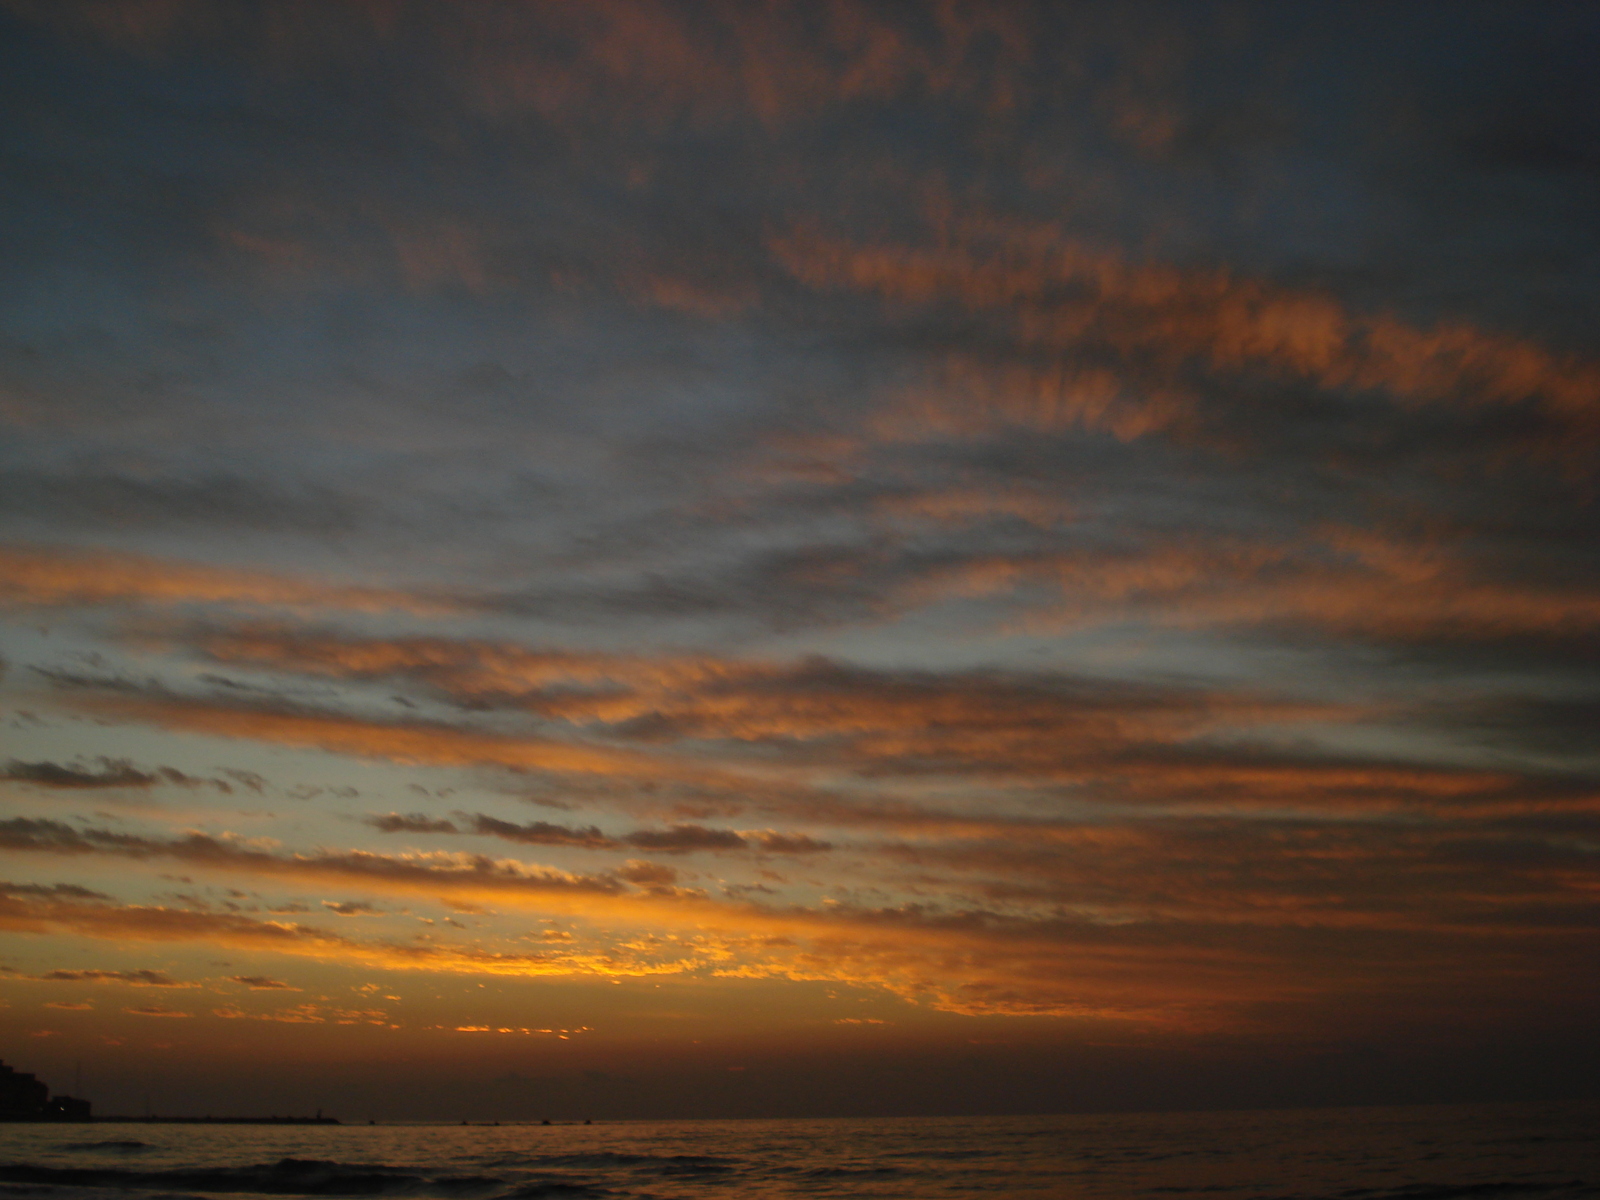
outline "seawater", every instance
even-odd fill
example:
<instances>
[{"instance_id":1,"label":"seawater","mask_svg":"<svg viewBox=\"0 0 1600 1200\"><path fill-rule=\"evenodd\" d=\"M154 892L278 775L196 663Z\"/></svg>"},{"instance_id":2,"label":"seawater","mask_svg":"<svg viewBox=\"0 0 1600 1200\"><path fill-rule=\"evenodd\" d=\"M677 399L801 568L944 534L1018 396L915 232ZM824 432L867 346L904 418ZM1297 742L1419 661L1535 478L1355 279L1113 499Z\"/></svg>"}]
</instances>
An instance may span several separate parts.
<instances>
[{"instance_id":1,"label":"seawater","mask_svg":"<svg viewBox=\"0 0 1600 1200\"><path fill-rule=\"evenodd\" d=\"M542 1197L732 1198L851 1197L1025 1197L1085 1200L1518 1200L1592 1200L1600 1195L1600 1104L1326 1109L1265 1112L900 1119L635 1121L553 1126L354 1125L333 1127L195 1126L153 1124L0 1125L0 1196L38 1200L178 1200L189 1197L377 1196L475 1200L537 1200Z\"/></svg>"}]
</instances>

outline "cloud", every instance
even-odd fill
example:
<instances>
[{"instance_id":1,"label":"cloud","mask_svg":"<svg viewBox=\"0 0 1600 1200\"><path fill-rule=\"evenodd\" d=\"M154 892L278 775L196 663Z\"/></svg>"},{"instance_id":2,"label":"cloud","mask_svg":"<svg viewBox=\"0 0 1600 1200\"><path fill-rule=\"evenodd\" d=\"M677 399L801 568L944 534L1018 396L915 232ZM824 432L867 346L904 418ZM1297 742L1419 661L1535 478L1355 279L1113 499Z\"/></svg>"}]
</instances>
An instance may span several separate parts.
<instances>
[{"instance_id":1,"label":"cloud","mask_svg":"<svg viewBox=\"0 0 1600 1200\"><path fill-rule=\"evenodd\" d=\"M517 745L433 725L410 741L403 726L359 727L344 716L283 718L314 745L376 747L387 741L400 761L528 763L633 781L654 761L661 775L812 821L834 824L880 821L888 810L842 799L812 784L808 773L825 764L880 783L942 775L986 777L1039 787L1070 785L1099 802L1317 808L1423 808L1580 800L1592 787L1585 774L1443 765L1327 751L1285 739L1285 732L1309 725L1363 726L1391 716L1375 705L1320 703L1217 688L1132 683L1064 672L883 670L812 658L794 662L581 654L449 639L358 640L269 626L198 636L209 657L319 676L389 683L411 681L465 706L524 711L587 735L580 754L565 760L544 734ZM543 822L520 825L480 814L461 818L473 831L531 844L732 850L755 845L732 830L639 830L619 835ZM1142 582L1103 571L1097 585L1126 608L1140 587L1205 586L1222 606L1255 602L1197 564L1181 563ZM1449 589L1422 556L1393 555L1396 570L1407 560L1407 602L1419 611ZM252 717L178 709L180 727L251 728ZM1382 603L1352 595L1338 609L1352 621L1383 621ZM1261 598L1259 616L1293 614L1292 593L1279 577L1276 611ZM266 714L254 728L271 741L280 718ZM155 719L166 720L175 707L159 701ZM715 745L717 767L700 766Z\"/></svg>"},{"instance_id":2,"label":"cloud","mask_svg":"<svg viewBox=\"0 0 1600 1200\"><path fill-rule=\"evenodd\" d=\"M253 990L283 990L296 991L300 990L285 982L265 976L255 975L237 975L227 977L233 982L239 983Z\"/></svg>"},{"instance_id":3,"label":"cloud","mask_svg":"<svg viewBox=\"0 0 1600 1200\"><path fill-rule=\"evenodd\" d=\"M1413 718L1421 725L1443 726L1460 731L1477 740L1515 750L1549 753L1593 761L1594 753L1593 731L1600 723L1600 699L1587 696L1570 697L1514 696L1499 695L1417 705Z\"/></svg>"},{"instance_id":4,"label":"cloud","mask_svg":"<svg viewBox=\"0 0 1600 1200\"><path fill-rule=\"evenodd\" d=\"M1247 824L1220 817L1087 823L990 822L983 835L962 840L883 843L857 850L868 857L957 872L921 878L946 893L1023 906L1088 905L1108 920L1149 919L1277 925L1314 921L1332 926L1478 925L1514 896L1523 909L1518 921L1561 922L1584 903L1581 881L1594 866L1580 846L1585 819L1564 834L1559 825L1518 827L1521 820L1489 814L1481 819L1434 824L1258 819ZM679 912L627 905L601 895L598 910L653 920L770 924L836 922L842 909L825 914L778 909L765 912L684 901ZM423 886L447 895L458 889L512 903L525 893L518 875L435 868L424 886L411 872L367 870L366 882L404 892ZM676 881L672 869L632 860L616 874L648 888ZM1492 885L1482 875L1490 862L1503 874ZM262 873L285 872L283 862L273 862ZM1344 880L1343 891L1328 892L1334 877ZM872 877L883 883L894 877L879 870Z\"/></svg>"},{"instance_id":5,"label":"cloud","mask_svg":"<svg viewBox=\"0 0 1600 1200\"><path fill-rule=\"evenodd\" d=\"M660 0L591 6L468 10L443 23L424 6L384 5L334 11L307 10L271 23L245 15L239 35L247 70L266 71L279 55L294 55L342 72L354 50L377 39L389 45L420 37L434 46L442 71L427 83L445 88L441 101L499 121L531 115L591 130L630 120L661 131L682 122L697 128L745 121L776 128L817 115L818 109L907 95L957 93L983 110L1009 108L1017 102L1018 70L1032 59L1038 20L1026 9L945 8L929 14L900 14L853 2L819 10L790 2L752 10L739 6L698 7ZM28 19L134 50L203 51L225 35L213 12L191 0L174 0L133 10L96 4L66 14L31 0L10 0L9 8Z\"/></svg>"},{"instance_id":6,"label":"cloud","mask_svg":"<svg viewBox=\"0 0 1600 1200\"><path fill-rule=\"evenodd\" d=\"M364 883L399 891L421 890L431 894L446 893L471 899L476 894L510 895L573 892L610 895L622 889L607 877L577 875L559 870L482 856L441 854L394 857L357 850L299 855L277 855L199 833L168 841L96 829L76 830L58 821L15 818L0 822L0 848L71 855L103 854L136 859L164 858L215 870L331 882Z\"/></svg>"},{"instance_id":7,"label":"cloud","mask_svg":"<svg viewBox=\"0 0 1600 1200\"><path fill-rule=\"evenodd\" d=\"M746 840L765 853L785 855L805 855L823 853L834 848L831 843L800 834L784 833L768 830L744 833Z\"/></svg>"},{"instance_id":8,"label":"cloud","mask_svg":"<svg viewBox=\"0 0 1600 1200\"><path fill-rule=\"evenodd\" d=\"M379 1009L348 1009L311 1003L307 1003L266 1012L249 1012L232 1005L213 1009L213 1014L224 1019L249 1019L290 1024L369 1024L382 1026L388 1023L388 1013Z\"/></svg>"},{"instance_id":9,"label":"cloud","mask_svg":"<svg viewBox=\"0 0 1600 1200\"><path fill-rule=\"evenodd\" d=\"M1174 921L1199 927L1214 923L1263 927L1391 930L1558 929L1583 918L1585 883L1596 867L1579 837L1549 837L1490 819L1476 822L1368 822L1267 819L1245 822L1214 818L1176 818L1042 831L1033 837L882 843L876 853L915 866L923 883L944 894L967 893L982 903L1098 912L1106 921Z\"/></svg>"},{"instance_id":10,"label":"cloud","mask_svg":"<svg viewBox=\"0 0 1600 1200\"><path fill-rule=\"evenodd\" d=\"M622 841L633 847L673 854L689 853L702 850L741 850L747 848L745 840L733 831L708 828L696 825L676 825L664 830L637 830L623 836Z\"/></svg>"},{"instance_id":11,"label":"cloud","mask_svg":"<svg viewBox=\"0 0 1600 1200\"><path fill-rule=\"evenodd\" d=\"M0 470L0 509L9 519L42 522L51 528L66 526L92 530L103 529L105 525L161 527L214 524L239 529L275 531L292 530L326 534L353 530L359 508L352 498L330 488L312 487L295 492L241 475L214 473L200 479L183 473L154 477L82 469L59 473L25 469Z\"/></svg>"},{"instance_id":12,"label":"cloud","mask_svg":"<svg viewBox=\"0 0 1600 1200\"><path fill-rule=\"evenodd\" d=\"M690 824L676 824L663 829L638 829L612 836L604 833L596 826L572 827L542 821L520 824L481 814L460 814L463 826L417 814L405 818L395 814L367 818L367 823L385 832L430 833L454 834L468 832L500 838L514 843L605 850L628 848L652 850L659 853L734 852L755 849L769 853L794 854L822 853L832 848L830 844L804 835L762 831L747 835L735 831Z\"/></svg>"},{"instance_id":13,"label":"cloud","mask_svg":"<svg viewBox=\"0 0 1600 1200\"><path fill-rule=\"evenodd\" d=\"M125 1007L122 1011L131 1015L162 1018L189 1018L194 1015L188 1012L171 1009L160 1005Z\"/></svg>"},{"instance_id":14,"label":"cloud","mask_svg":"<svg viewBox=\"0 0 1600 1200\"><path fill-rule=\"evenodd\" d=\"M0 893L17 896L31 896L60 899L83 899L106 900L112 899L109 895L74 884L57 883L52 885L44 885L32 883L16 883L0 881Z\"/></svg>"},{"instance_id":15,"label":"cloud","mask_svg":"<svg viewBox=\"0 0 1600 1200\"><path fill-rule=\"evenodd\" d=\"M1250 718L1297 720L1341 715L1332 707L1176 687L1165 689L1059 673L972 671L943 674L910 670L873 670L814 657L795 662L756 662L709 657L636 657L548 652L513 645L439 639L361 641L271 627L248 627L241 630L197 637L203 651L217 661L350 679L412 679L463 704L517 708L584 727L610 727L632 742L648 745L683 738L712 738L781 744L784 740L893 734L938 727L942 735L964 726L991 735L1008 727L1037 728L1046 737L1094 734L1168 739Z\"/></svg>"},{"instance_id":16,"label":"cloud","mask_svg":"<svg viewBox=\"0 0 1600 1200\"><path fill-rule=\"evenodd\" d=\"M485 974L618 974L706 972L722 976L827 980L883 988L904 998L954 1012L1064 1015L1199 1029L1243 1012L1286 1012L1307 995L1335 995L1354 963L1384 994L1425 1006L1442 989L1493 990L1508 972L1551 971L1547 950L1558 943L1575 950L1595 935L1587 897L1594 864L1576 843L1559 849L1538 836L1509 841L1489 828L1465 832L1449 827L1397 835L1396 827L1278 822L1252 829L1214 820L1080 828L1074 841L1053 847L1021 836L1009 844L885 846L876 851L915 867L948 898L946 904L869 907L846 902L811 910L716 903L679 892L672 868L634 860L621 870L650 891L627 904L580 910L651 932L595 950L561 942L539 954L499 954L480 947L359 942L314 929L229 915L36 899L7 901L0 917L6 927L138 940L180 938L398 968ZM1485 892L1484 863L1501 872L1493 891ZM959 907L962 891L984 894Z\"/></svg>"},{"instance_id":17,"label":"cloud","mask_svg":"<svg viewBox=\"0 0 1600 1200\"><path fill-rule=\"evenodd\" d=\"M75 703L126 719L139 720L170 728L412 763L465 766L498 766L517 771L548 771L629 779L668 779L731 786L732 780L721 770L635 751L535 736L514 737L460 728L441 722L398 722L376 721L310 709L239 705L216 700L202 701L167 694L142 696L130 688L119 695L80 696Z\"/></svg>"},{"instance_id":18,"label":"cloud","mask_svg":"<svg viewBox=\"0 0 1600 1200\"><path fill-rule=\"evenodd\" d=\"M125 787L146 788L167 783L193 786L199 781L172 768L158 768L148 773L134 768L129 761L101 758L99 769L63 765L51 762L27 762L11 759L0 772L0 780L29 783L37 786L62 789L117 788Z\"/></svg>"},{"instance_id":19,"label":"cloud","mask_svg":"<svg viewBox=\"0 0 1600 1200\"><path fill-rule=\"evenodd\" d=\"M395 813L384 815L376 815L365 818L366 823L383 832L436 833L453 834L458 832L456 826L448 820L430 818L423 814L413 814L405 816Z\"/></svg>"},{"instance_id":20,"label":"cloud","mask_svg":"<svg viewBox=\"0 0 1600 1200\"><path fill-rule=\"evenodd\" d=\"M223 604L298 608L330 607L369 612L404 611L436 615L457 610L454 603L380 588L340 586L246 570L164 560L124 552L71 550L20 545L0 546L0 605L19 607L82 606L112 604Z\"/></svg>"},{"instance_id":21,"label":"cloud","mask_svg":"<svg viewBox=\"0 0 1600 1200\"><path fill-rule=\"evenodd\" d=\"M619 876L635 884L646 887L662 887L674 885L678 878L678 873L674 868L644 860L630 859L618 870Z\"/></svg>"},{"instance_id":22,"label":"cloud","mask_svg":"<svg viewBox=\"0 0 1600 1200\"><path fill-rule=\"evenodd\" d=\"M620 843L602 833L597 827L573 828L545 822L522 824L508 822L482 814L471 817L470 831L522 844L565 846L584 848L612 848Z\"/></svg>"},{"instance_id":23,"label":"cloud","mask_svg":"<svg viewBox=\"0 0 1600 1200\"><path fill-rule=\"evenodd\" d=\"M259 920L246 916L161 907L0 896L0 929L23 933L60 933L119 941L189 941L241 950L284 954L331 962L359 962L373 967L492 976L652 975L696 969L706 963L692 943L593 952L563 944L535 953L502 953L482 946L352 939L304 924Z\"/></svg>"},{"instance_id":24,"label":"cloud","mask_svg":"<svg viewBox=\"0 0 1600 1200\"><path fill-rule=\"evenodd\" d=\"M1600 364L1552 353L1530 342L1461 324L1419 328L1388 315L1354 313L1327 294L1282 288L1229 273L1131 263L1115 251L1094 248L1053 225L966 217L941 230L938 245L855 244L808 229L773 239L773 250L798 278L816 287L849 287L902 302L998 312L1009 318L1019 350L1111 356L1116 362L1154 366L1155 378L1054 365L1031 371L1020 363L994 375L992 389L946 411L923 405L903 427L927 433L980 433L988 422L1008 422L1049 434L1076 428L1102 429L1126 440L1154 433L1193 434L1215 413L1179 382L1181 367L1196 361L1221 374L1257 369L1330 390L1387 394L1398 406L1528 406L1544 418L1548 432L1524 448L1575 464L1600 433Z\"/></svg>"},{"instance_id":25,"label":"cloud","mask_svg":"<svg viewBox=\"0 0 1600 1200\"><path fill-rule=\"evenodd\" d=\"M149 969L129 970L111 970L91 969L81 970L57 969L31 978L43 981L66 982L121 983L137 987L180 988L192 988L199 984L174 980L164 972Z\"/></svg>"},{"instance_id":26,"label":"cloud","mask_svg":"<svg viewBox=\"0 0 1600 1200\"><path fill-rule=\"evenodd\" d=\"M323 907L341 916L355 916L378 915L384 911L369 903L356 901L335 901L323 900L321 903Z\"/></svg>"}]
</instances>

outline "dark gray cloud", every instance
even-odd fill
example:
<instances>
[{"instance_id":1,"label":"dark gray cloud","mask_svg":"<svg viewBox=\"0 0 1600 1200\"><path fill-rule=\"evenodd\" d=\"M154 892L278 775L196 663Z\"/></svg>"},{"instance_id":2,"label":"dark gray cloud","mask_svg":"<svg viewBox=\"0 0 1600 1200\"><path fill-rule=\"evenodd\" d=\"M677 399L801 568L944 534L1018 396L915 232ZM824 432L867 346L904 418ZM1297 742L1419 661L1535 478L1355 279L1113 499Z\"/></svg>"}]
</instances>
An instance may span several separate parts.
<instances>
[{"instance_id":1,"label":"dark gray cloud","mask_svg":"<svg viewBox=\"0 0 1600 1200\"><path fill-rule=\"evenodd\" d=\"M617 841L600 832L597 827L573 828L545 822L522 824L508 822L482 814L470 817L470 831L523 844L538 845L572 846L582 848L610 848L618 845Z\"/></svg>"},{"instance_id":2,"label":"dark gray cloud","mask_svg":"<svg viewBox=\"0 0 1600 1200\"><path fill-rule=\"evenodd\" d=\"M196 833L169 840L92 828L76 829L58 821L16 818L0 821L0 848L68 855L109 855L139 860L170 859L199 866L264 874L385 885L402 890L412 885L449 893L453 888L500 887L511 893L553 891L612 893L619 890L615 880L602 876L578 876L548 869L522 869L481 856L435 864L359 851L283 856L246 848L230 841Z\"/></svg>"},{"instance_id":3,"label":"dark gray cloud","mask_svg":"<svg viewBox=\"0 0 1600 1200\"><path fill-rule=\"evenodd\" d=\"M106 982L123 983L141 987L176 988L194 988L197 984L172 979L167 973L151 969L119 970L87 969L56 969L30 978L51 982Z\"/></svg>"},{"instance_id":4,"label":"dark gray cloud","mask_svg":"<svg viewBox=\"0 0 1600 1200\"><path fill-rule=\"evenodd\" d=\"M1600 758L1595 731L1600 729L1600 699L1593 696L1557 697L1523 695L1478 699L1461 704L1446 704L1417 714L1420 720L1457 732L1460 736L1513 749L1538 751L1593 762Z\"/></svg>"},{"instance_id":5,"label":"dark gray cloud","mask_svg":"<svg viewBox=\"0 0 1600 1200\"><path fill-rule=\"evenodd\" d=\"M525 845L560 846L600 850L637 849L670 854L756 850L774 854L809 854L829 851L831 844L805 835L763 831L748 834L691 824L679 824L660 829L638 829L615 835L604 834L597 826L572 827L546 822L514 823L484 814L458 814L461 824L420 814L367 817L367 823L382 831L427 834L475 833Z\"/></svg>"},{"instance_id":6,"label":"dark gray cloud","mask_svg":"<svg viewBox=\"0 0 1600 1200\"><path fill-rule=\"evenodd\" d=\"M66 900L111 900L109 895L74 884L58 883L51 885L45 885L34 883L16 883L0 881L0 891L13 895Z\"/></svg>"},{"instance_id":7,"label":"dark gray cloud","mask_svg":"<svg viewBox=\"0 0 1600 1200\"><path fill-rule=\"evenodd\" d=\"M73 766L44 761L38 762L8 761L0 772L0 779L56 789L145 788L166 784L193 786L202 782L173 768L160 767L148 772L139 770L126 760L114 760L101 758L99 767Z\"/></svg>"},{"instance_id":8,"label":"dark gray cloud","mask_svg":"<svg viewBox=\"0 0 1600 1200\"><path fill-rule=\"evenodd\" d=\"M370 903L361 901L335 901L323 900L322 907L341 916L361 916L376 915L386 911Z\"/></svg>"},{"instance_id":9,"label":"dark gray cloud","mask_svg":"<svg viewBox=\"0 0 1600 1200\"><path fill-rule=\"evenodd\" d=\"M735 832L723 829L713 829L698 825L684 824L661 830L637 830L624 835L621 840L627 845L641 849L672 854L680 854L706 850L742 850L747 848L747 842Z\"/></svg>"},{"instance_id":10,"label":"dark gray cloud","mask_svg":"<svg viewBox=\"0 0 1600 1200\"><path fill-rule=\"evenodd\" d=\"M1504 915L1505 929L1593 927L1597 916L1582 894L1600 865L1583 831L1527 830L1516 833L1491 820L1331 822L1309 818L1242 822L1208 817L1159 819L1116 825L1065 825L1030 836L1018 829L1011 838L882 843L874 851L917 868L943 889L964 889L987 904L1104 906L1105 911L1203 923L1224 913L1250 913L1265 925L1277 925L1267 914L1297 911L1308 921L1334 924L1359 912L1374 925L1492 926Z\"/></svg>"},{"instance_id":11,"label":"dark gray cloud","mask_svg":"<svg viewBox=\"0 0 1600 1200\"><path fill-rule=\"evenodd\" d=\"M402 815L395 813L384 815L377 815L366 818L366 822L382 832L433 833L453 834L458 832L456 826L448 820L431 818L423 814Z\"/></svg>"},{"instance_id":12,"label":"dark gray cloud","mask_svg":"<svg viewBox=\"0 0 1600 1200\"><path fill-rule=\"evenodd\" d=\"M20 469L0 471L0 520L13 527L98 529L205 524L332 535L352 529L359 506L352 497L321 487L299 496L273 487L267 480L225 475L191 478L180 474L154 479L95 472L91 469L53 474Z\"/></svg>"},{"instance_id":13,"label":"dark gray cloud","mask_svg":"<svg viewBox=\"0 0 1600 1200\"><path fill-rule=\"evenodd\" d=\"M234 975L229 977L231 981L239 983L253 990L284 990L295 991L300 990L285 982L265 976Z\"/></svg>"}]
</instances>

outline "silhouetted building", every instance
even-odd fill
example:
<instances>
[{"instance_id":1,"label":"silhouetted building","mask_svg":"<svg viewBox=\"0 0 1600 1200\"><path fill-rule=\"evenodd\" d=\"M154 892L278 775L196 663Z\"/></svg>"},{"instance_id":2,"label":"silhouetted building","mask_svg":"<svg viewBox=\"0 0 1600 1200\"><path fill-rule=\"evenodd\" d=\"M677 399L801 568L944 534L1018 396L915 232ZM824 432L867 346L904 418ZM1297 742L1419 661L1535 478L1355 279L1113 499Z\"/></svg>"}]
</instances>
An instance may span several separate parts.
<instances>
[{"instance_id":1,"label":"silhouetted building","mask_svg":"<svg viewBox=\"0 0 1600 1200\"><path fill-rule=\"evenodd\" d=\"M49 1097L48 1087L30 1073L22 1073L0 1062L0 1119L31 1119L41 1115Z\"/></svg>"},{"instance_id":2,"label":"silhouetted building","mask_svg":"<svg viewBox=\"0 0 1600 1200\"><path fill-rule=\"evenodd\" d=\"M0 1120L45 1120L86 1121L91 1119L91 1105L88 1101L66 1096L51 1097L47 1086L31 1073L19 1072L0 1061Z\"/></svg>"}]
</instances>

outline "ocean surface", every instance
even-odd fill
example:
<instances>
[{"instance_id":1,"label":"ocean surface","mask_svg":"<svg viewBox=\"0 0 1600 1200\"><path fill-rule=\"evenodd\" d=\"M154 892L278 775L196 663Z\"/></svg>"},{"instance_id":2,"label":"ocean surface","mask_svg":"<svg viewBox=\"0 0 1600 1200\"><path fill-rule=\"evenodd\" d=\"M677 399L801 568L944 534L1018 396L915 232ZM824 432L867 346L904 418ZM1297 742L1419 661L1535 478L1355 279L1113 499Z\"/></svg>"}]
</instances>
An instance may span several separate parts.
<instances>
[{"instance_id":1,"label":"ocean surface","mask_svg":"<svg viewBox=\"0 0 1600 1200\"><path fill-rule=\"evenodd\" d=\"M0 1200L178 1200L185 1197L318 1196L422 1197L443 1200L535 1200L542 1197L737 1198L844 1197L1070 1197L1085 1200L1205 1200L1319 1198L1330 1200L1574 1200L1600 1197L1600 1106L1592 1104L1323 1109L1263 1112L966 1118L605 1122L588 1125L189 1126L156 1124L0 1125Z\"/></svg>"}]
</instances>

